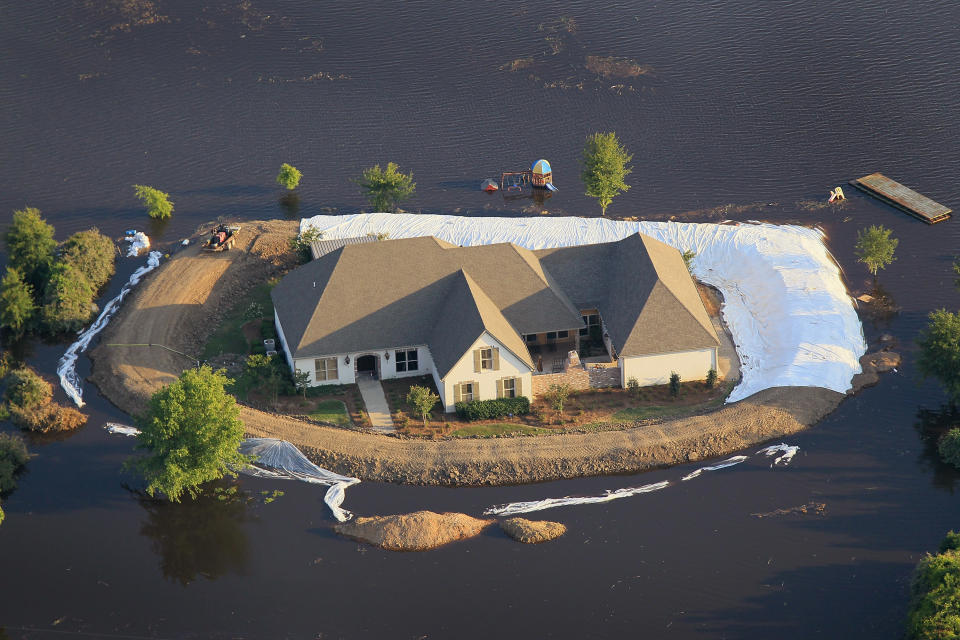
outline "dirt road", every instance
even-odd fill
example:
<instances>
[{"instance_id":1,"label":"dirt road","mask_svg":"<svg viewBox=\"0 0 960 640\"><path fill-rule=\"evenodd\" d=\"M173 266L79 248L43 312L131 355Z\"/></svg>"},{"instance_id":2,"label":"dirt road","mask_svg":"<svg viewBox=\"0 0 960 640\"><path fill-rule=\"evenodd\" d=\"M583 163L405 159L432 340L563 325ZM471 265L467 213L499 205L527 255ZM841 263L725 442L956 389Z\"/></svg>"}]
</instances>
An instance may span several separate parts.
<instances>
[{"instance_id":1,"label":"dirt road","mask_svg":"<svg viewBox=\"0 0 960 640\"><path fill-rule=\"evenodd\" d=\"M292 442L320 466L365 480L420 484L491 485L636 471L722 455L771 439L785 437L819 421L839 404L844 395L820 388L796 387L768 390L712 413L619 430L591 433L487 439L418 440L400 438L315 425L245 407L240 414L249 435L279 438ZM195 245L179 253L149 276L104 333L99 346L90 354L94 362L92 380L110 400L129 413L141 411L149 394L172 380L193 362L161 348L112 347L108 344L162 344L187 354L198 354L203 341L239 294L282 270L287 240L297 231L294 222L245 223L234 251L203 255Z\"/></svg>"}]
</instances>

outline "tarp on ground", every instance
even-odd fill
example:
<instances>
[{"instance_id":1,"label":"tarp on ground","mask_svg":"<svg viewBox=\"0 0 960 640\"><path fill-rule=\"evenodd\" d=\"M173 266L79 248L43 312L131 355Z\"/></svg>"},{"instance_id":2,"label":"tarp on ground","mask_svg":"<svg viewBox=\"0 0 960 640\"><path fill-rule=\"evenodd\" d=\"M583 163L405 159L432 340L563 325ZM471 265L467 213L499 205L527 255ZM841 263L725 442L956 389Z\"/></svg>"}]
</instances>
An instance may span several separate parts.
<instances>
[{"instance_id":1,"label":"tarp on ground","mask_svg":"<svg viewBox=\"0 0 960 640\"><path fill-rule=\"evenodd\" d=\"M326 238L355 237L371 233L386 233L393 239L432 235L460 246L509 242L532 249L616 241L640 231L679 249L697 252L691 269L698 279L719 289L725 298L722 312L740 357L742 379L726 401L735 402L768 388L784 386L814 386L845 393L850 387L852 376L860 371L859 359L866 351L862 328L836 264L825 245L821 231L804 227L764 224L722 224L628 221L571 217L515 218L464 217L440 215L375 213L340 216L318 216L301 220L301 230L312 227L323 231Z\"/></svg>"}]
</instances>

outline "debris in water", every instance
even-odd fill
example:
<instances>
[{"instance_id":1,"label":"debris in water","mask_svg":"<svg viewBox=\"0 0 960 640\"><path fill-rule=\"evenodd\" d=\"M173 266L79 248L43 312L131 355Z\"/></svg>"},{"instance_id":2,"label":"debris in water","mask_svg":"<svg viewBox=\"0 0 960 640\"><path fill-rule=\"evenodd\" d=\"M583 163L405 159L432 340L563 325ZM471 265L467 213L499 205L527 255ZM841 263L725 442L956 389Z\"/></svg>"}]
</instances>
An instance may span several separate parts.
<instances>
[{"instance_id":1,"label":"debris in water","mask_svg":"<svg viewBox=\"0 0 960 640\"><path fill-rule=\"evenodd\" d=\"M779 453L783 454L774 459L771 467L782 463L787 466L799 450L799 446L783 444L769 446L758 451L758 454L762 453L769 457Z\"/></svg>"},{"instance_id":2,"label":"debris in water","mask_svg":"<svg viewBox=\"0 0 960 640\"><path fill-rule=\"evenodd\" d=\"M670 485L669 480L632 488L619 489L612 491L608 490L603 496L550 498L535 501L519 502L489 508L484 511L484 515L513 515L543 510L557 507L577 505L603 503L618 499L660 490Z\"/></svg>"},{"instance_id":3,"label":"debris in water","mask_svg":"<svg viewBox=\"0 0 960 640\"><path fill-rule=\"evenodd\" d=\"M759 518L783 515L798 514L813 514L822 515L825 511L825 503L810 502L803 505L787 508L777 509L773 511L761 513L751 513L752 516Z\"/></svg>"},{"instance_id":4,"label":"debris in water","mask_svg":"<svg viewBox=\"0 0 960 640\"><path fill-rule=\"evenodd\" d=\"M748 459L748 456L739 455L741 456L734 456L715 465L702 467L688 474L681 479L681 481L686 481L697 477L706 471L713 471L725 468L739 464Z\"/></svg>"},{"instance_id":5,"label":"debris in water","mask_svg":"<svg viewBox=\"0 0 960 640\"><path fill-rule=\"evenodd\" d=\"M129 229L124 239L131 244L128 248L127 257L134 257L138 256L141 250L150 248L150 242L148 236L142 232L135 231L131 234Z\"/></svg>"}]
</instances>

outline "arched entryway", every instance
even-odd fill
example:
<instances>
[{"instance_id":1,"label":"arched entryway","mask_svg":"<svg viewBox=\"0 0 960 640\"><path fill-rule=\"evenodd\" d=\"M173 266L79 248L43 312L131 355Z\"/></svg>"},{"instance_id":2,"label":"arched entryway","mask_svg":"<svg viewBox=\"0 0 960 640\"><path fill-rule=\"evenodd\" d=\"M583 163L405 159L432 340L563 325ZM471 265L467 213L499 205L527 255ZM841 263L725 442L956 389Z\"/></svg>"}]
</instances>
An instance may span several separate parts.
<instances>
[{"instance_id":1,"label":"arched entryway","mask_svg":"<svg viewBox=\"0 0 960 640\"><path fill-rule=\"evenodd\" d=\"M371 376L375 379L379 378L378 372L379 366L379 359L377 355L366 354L356 358L356 372L358 376L363 375Z\"/></svg>"}]
</instances>

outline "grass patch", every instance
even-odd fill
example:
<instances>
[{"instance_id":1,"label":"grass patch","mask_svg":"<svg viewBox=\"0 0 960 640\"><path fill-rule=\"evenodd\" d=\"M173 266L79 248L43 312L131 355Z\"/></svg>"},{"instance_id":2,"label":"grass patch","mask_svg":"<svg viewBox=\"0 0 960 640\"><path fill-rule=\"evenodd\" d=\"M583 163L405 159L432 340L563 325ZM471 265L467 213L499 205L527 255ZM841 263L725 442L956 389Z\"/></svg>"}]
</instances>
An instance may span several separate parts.
<instances>
[{"instance_id":1,"label":"grass patch","mask_svg":"<svg viewBox=\"0 0 960 640\"><path fill-rule=\"evenodd\" d=\"M318 403L314 411L308 414L311 419L319 421L332 423L342 426L351 424L344 402L337 400L325 400Z\"/></svg>"},{"instance_id":2,"label":"grass patch","mask_svg":"<svg viewBox=\"0 0 960 640\"><path fill-rule=\"evenodd\" d=\"M200 357L204 359L213 357L226 353L245 355L250 354L251 346L243 332L243 325L250 321L258 318L267 319L273 319L273 308L270 292L272 287L271 283L262 283L249 291L247 295L239 299L226 315L212 335L208 339L202 350ZM250 310L259 310L259 314Z\"/></svg>"},{"instance_id":3,"label":"grass patch","mask_svg":"<svg viewBox=\"0 0 960 640\"><path fill-rule=\"evenodd\" d=\"M508 435L539 435L551 433L551 429L547 429L520 424L503 423L470 425L451 432L449 436L456 437L492 437Z\"/></svg>"}]
</instances>

